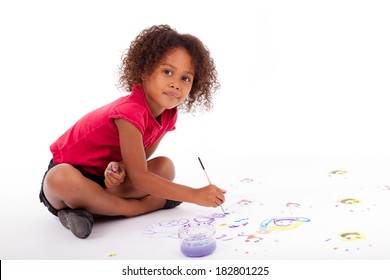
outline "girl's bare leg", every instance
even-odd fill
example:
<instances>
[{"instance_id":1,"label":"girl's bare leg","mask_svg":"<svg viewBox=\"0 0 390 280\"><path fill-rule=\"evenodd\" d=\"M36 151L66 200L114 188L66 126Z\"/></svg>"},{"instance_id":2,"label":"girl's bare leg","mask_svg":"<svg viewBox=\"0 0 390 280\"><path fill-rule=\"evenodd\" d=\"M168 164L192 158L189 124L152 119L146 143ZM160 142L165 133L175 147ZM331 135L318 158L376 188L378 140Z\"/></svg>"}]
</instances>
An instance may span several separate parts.
<instances>
[{"instance_id":1,"label":"girl's bare leg","mask_svg":"<svg viewBox=\"0 0 390 280\"><path fill-rule=\"evenodd\" d=\"M115 192L103 189L96 183L83 176L80 171L68 164L59 164L52 168L47 174L43 187L45 195L53 207L59 210L68 207L73 209L82 208L93 214L112 216L123 216L130 217L140 215L160 209L164 207L166 200L137 192L129 185ZM164 157L159 157L148 161L148 166L149 170L169 180L173 180L174 176L174 165L170 160Z\"/></svg>"},{"instance_id":2,"label":"girl's bare leg","mask_svg":"<svg viewBox=\"0 0 390 280\"><path fill-rule=\"evenodd\" d=\"M152 159L147 162L148 168L149 171L162 177L170 181L173 181L175 177L175 168L173 162L169 158L165 157L157 157ZM105 190L117 196L125 198L140 198L144 197L148 194L135 189L126 177L124 181L120 186L110 189Z\"/></svg>"}]
</instances>

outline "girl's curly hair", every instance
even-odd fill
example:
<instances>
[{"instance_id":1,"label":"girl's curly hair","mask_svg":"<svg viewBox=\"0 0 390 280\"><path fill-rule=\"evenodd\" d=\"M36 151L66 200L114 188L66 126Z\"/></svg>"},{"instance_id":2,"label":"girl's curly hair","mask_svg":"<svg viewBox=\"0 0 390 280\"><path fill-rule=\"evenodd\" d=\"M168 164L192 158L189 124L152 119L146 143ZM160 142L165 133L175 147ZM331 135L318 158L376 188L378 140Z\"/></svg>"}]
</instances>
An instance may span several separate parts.
<instances>
[{"instance_id":1,"label":"girl's curly hair","mask_svg":"<svg viewBox=\"0 0 390 280\"><path fill-rule=\"evenodd\" d=\"M181 106L188 112L193 112L199 109L211 110L212 106L212 96L220 87L217 77L218 76L214 62L207 47L195 36L188 34L181 34L167 25L156 25L141 31L122 56L122 64L120 70L119 86L126 91L131 92L133 85L142 84L142 75L150 75L157 66L162 62L169 51L175 48L182 48L186 49L192 58L192 62L194 66L195 74L191 90L188 97Z\"/></svg>"}]
</instances>

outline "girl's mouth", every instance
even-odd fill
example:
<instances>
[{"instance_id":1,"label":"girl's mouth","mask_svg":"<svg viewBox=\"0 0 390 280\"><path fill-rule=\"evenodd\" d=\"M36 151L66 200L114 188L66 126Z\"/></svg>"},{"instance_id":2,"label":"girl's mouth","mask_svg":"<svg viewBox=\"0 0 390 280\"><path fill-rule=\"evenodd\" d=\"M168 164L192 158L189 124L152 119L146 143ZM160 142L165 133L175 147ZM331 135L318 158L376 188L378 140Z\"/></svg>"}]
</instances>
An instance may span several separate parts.
<instances>
[{"instance_id":1,"label":"girl's mouth","mask_svg":"<svg viewBox=\"0 0 390 280\"><path fill-rule=\"evenodd\" d=\"M170 98L175 99L179 99L179 96L177 94L170 92L164 92L164 94Z\"/></svg>"}]
</instances>

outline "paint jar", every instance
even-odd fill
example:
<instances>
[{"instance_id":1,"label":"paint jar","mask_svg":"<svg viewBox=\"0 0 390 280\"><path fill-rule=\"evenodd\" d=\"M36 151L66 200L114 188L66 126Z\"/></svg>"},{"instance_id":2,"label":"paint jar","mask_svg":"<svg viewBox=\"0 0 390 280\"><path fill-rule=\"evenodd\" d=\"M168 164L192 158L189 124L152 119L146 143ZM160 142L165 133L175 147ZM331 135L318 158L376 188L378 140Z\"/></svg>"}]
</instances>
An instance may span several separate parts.
<instances>
[{"instance_id":1,"label":"paint jar","mask_svg":"<svg viewBox=\"0 0 390 280\"><path fill-rule=\"evenodd\" d=\"M215 229L213 225L208 223L189 223L180 228L178 233L181 240L181 251L185 256L190 257L202 257L211 254L216 248Z\"/></svg>"}]
</instances>

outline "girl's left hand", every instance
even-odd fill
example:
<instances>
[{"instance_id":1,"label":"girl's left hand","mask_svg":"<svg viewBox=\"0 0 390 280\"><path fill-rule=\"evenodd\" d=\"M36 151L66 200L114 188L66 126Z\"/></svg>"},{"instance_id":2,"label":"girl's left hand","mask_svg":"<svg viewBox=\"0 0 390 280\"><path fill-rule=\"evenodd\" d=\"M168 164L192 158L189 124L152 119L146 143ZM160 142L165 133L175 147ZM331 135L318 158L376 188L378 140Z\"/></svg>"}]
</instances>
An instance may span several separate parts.
<instances>
[{"instance_id":1,"label":"girl's left hand","mask_svg":"<svg viewBox=\"0 0 390 280\"><path fill-rule=\"evenodd\" d=\"M105 179L105 184L107 188L111 188L119 186L124 180L126 176L124 169L120 164L119 162L110 162L107 167L104 173Z\"/></svg>"}]
</instances>

